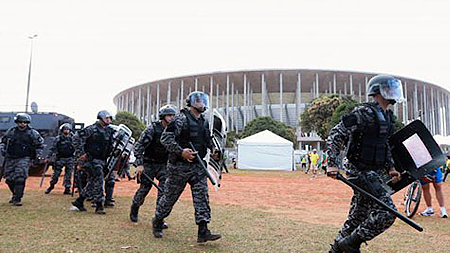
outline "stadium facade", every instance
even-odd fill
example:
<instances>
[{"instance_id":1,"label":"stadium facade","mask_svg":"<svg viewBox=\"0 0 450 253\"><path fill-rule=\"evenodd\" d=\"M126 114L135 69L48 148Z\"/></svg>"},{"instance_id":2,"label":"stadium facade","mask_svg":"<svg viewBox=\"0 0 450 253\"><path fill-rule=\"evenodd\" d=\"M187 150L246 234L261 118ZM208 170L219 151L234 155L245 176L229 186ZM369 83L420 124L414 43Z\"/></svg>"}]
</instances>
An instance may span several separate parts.
<instances>
[{"instance_id":1,"label":"stadium facade","mask_svg":"<svg viewBox=\"0 0 450 253\"><path fill-rule=\"evenodd\" d=\"M219 111L226 121L229 131L241 131L249 121L259 116L269 116L274 119L279 120L293 127L298 126L299 115L313 99L325 95L332 94L351 95L356 101L365 102L369 100L366 93L368 80L376 73L324 70L294 69L285 70L280 69L268 70L249 70L226 72L218 72L178 77L154 81L134 86L118 93L113 100L118 110L125 110L134 114L146 123L157 118L158 108L166 104L173 104L179 108L184 106L185 97L192 91L199 90L210 94L210 107ZM405 77L395 76L402 80L406 102L394 106L393 110L395 115L406 124L414 119L421 119L433 135L438 134L446 136L450 133L450 93L445 89L435 84ZM320 149L321 139L314 133L302 133L301 129L297 127L298 140L302 148L314 146Z\"/></svg>"}]
</instances>

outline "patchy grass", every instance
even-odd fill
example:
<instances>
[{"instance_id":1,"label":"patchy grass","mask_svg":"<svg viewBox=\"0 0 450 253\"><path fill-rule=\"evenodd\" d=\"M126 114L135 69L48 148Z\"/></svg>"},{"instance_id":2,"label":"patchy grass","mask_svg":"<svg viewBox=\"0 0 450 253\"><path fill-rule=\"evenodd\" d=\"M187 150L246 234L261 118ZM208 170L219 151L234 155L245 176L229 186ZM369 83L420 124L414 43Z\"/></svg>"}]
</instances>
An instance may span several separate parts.
<instances>
[{"instance_id":1,"label":"patchy grass","mask_svg":"<svg viewBox=\"0 0 450 253\"><path fill-rule=\"evenodd\" d=\"M203 245L196 245L197 227L194 223L192 201L183 199L177 203L167 221L170 228L164 231L164 239L155 239L151 233L151 218L154 212L154 196L149 196L140 211L140 221L137 225L129 222L128 214L132 196L116 197L117 207L106 209L107 215L102 216L93 214L93 208L87 206L88 212L82 213L68 211L72 198L62 195L44 195L42 191L27 190L22 207L14 207L7 203L10 197L9 191L1 188L0 193L0 253L19 252L163 252L247 252L328 252L329 246L341 224L330 225L299 221L281 213L272 213L264 207L252 208L236 205L211 203L213 219L210 225L211 231L222 233L223 239ZM396 252L421 253L425 250L434 253L445 253L450 249L450 220L417 216L416 220L426 228L425 232L419 233L403 223L397 220L393 227L376 239L363 246L363 252ZM310 214L313 215L322 215L325 220L330 210L325 210L323 214Z\"/></svg>"}]
</instances>

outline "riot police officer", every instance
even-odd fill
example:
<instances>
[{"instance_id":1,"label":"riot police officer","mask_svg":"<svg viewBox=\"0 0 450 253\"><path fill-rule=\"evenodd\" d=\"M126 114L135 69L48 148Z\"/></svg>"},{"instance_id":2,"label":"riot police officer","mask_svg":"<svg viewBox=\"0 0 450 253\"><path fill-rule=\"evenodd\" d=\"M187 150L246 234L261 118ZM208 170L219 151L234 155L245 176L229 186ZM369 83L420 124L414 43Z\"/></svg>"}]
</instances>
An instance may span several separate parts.
<instances>
[{"instance_id":1,"label":"riot police officer","mask_svg":"<svg viewBox=\"0 0 450 253\"><path fill-rule=\"evenodd\" d=\"M10 203L16 206L21 206L22 204L21 200L24 193L25 183L28 176L28 171L33 159L36 159L39 163L43 160L42 156L44 139L41 136L36 130L30 127L31 117L26 113L18 113L15 117L14 121L17 125L7 130L1 141L2 148L1 149L6 160L4 171L4 177L9 188L13 195Z\"/></svg>"},{"instance_id":2,"label":"riot police officer","mask_svg":"<svg viewBox=\"0 0 450 253\"><path fill-rule=\"evenodd\" d=\"M65 166L65 170L64 181L63 183L65 188L64 193L65 195L71 194L71 178L74 166L74 153L75 149L73 143L73 138L72 127L70 123L65 123L60 126L60 134L56 137L54 142L47 156L47 160L51 158L55 154L56 157L53 168L54 168L50 183L50 186L46 189L45 194L49 194L53 190L56 183L57 183L63 167Z\"/></svg>"},{"instance_id":3,"label":"riot police officer","mask_svg":"<svg viewBox=\"0 0 450 253\"><path fill-rule=\"evenodd\" d=\"M80 195L72 204L71 210L86 211L83 202L88 197L92 197L92 200L96 205L95 213L100 214L105 214L103 202L104 202L104 170L106 166L106 161L112 151L112 140L114 129L108 126L112 121L112 116L107 110L103 110L97 113L97 122L77 132L74 139L75 153L80 167L84 169L87 174L87 185L81 190Z\"/></svg>"},{"instance_id":4,"label":"riot police officer","mask_svg":"<svg viewBox=\"0 0 450 253\"><path fill-rule=\"evenodd\" d=\"M196 153L190 147L190 142L194 145L200 157L204 158L207 152L207 148L212 149L212 142L209 129L209 125L202 114L207 109L209 102L208 94L196 91L189 94L186 100L187 104L187 108L182 109L180 112L164 131L161 137L161 143L167 150L169 154L167 169L167 177L165 185L164 193L157 205L155 216L152 221L153 233L156 238L161 238L163 234L162 231L163 221L170 213L175 203L178 199L183 191L187 183L190 184L195 212L195 221L198 226L198 237L197 242L202 243L219 239L222 235L211 233L207 226L211 219L209 201L207 179L206 175L199 160L195 159Z\"/></svg>"},{"instance_id":5,"label":"riot police officer","mask_svg":"<svg viewBox=\"0 0 450 253\"><path fill-rule=\"evenodd\" d=\"M159 121L152 122L141 135L134 147L134 152L136 159L135 163L137 167L136 170L136 175L140 186L133 198L130 213L130 220L134 222L138 222L138 214L139 208L143 203L152 186L151 182L148 180L147 175L152 181L155 177L158 181L158 186L163 190L166 177L166 170L168 154L165 148L160 141L161 135L163 131L171 121L173 121L176 111L172 106L167 105L160 108L159 113ZM158 204L163 193L158 191L156 203ZM166 224L163 228L167 228ZM144 172L146 176L142 175Z\"/></svg>"},{"instance_id":6,"label":"riot police officer","mask_svg":"<svg viewBox=\"0 0 450 253\"><path fill-rule=\"evenodd\" d=\"M374 102L362 104L347 115L342 117L341 121L331 130L327 140L329 161L327 172L328 176L335 178L338 172L337 159L342 148L348 142L348 151L344 160L344 167L351 180L391 207L395 209L395 205L387 191L383 188L380 174L385 170L393 179L394 184L400 179L400 174L393 167L393 161L388 142L388 137L393 133L395 126L395 118L392 111L388 109L389 105L403 100L402 84L399 79L386 75L377 75L368 82L368 95L374 98ZM361 243L372 239L386 230L394 223L395 216L384 209L358 192L354 192L348 217L335 239L330 251L332 253L342 252L351 253L359 253Z\"/></svg>"}]
</instances>

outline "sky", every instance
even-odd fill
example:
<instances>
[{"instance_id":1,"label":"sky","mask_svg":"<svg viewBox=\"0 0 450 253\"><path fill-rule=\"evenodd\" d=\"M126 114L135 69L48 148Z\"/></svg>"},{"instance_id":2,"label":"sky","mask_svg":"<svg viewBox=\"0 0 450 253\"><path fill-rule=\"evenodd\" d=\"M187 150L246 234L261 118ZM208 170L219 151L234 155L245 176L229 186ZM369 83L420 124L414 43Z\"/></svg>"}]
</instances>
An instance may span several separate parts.
<instances>
[{"instance_id":1,"label":"sky","mask_svg":"<svg viewBox=\"0 0 450 253\"><path fill-rule=\"evenodd\" d=\"M393 74L430 82L450 90L450 2L442 0L219 0L160 1L140 0L0 0L0 111L23 111L25 107L31 44L33 48L29 103L36 101L40 111L56 111L74 117L77 122L93 123L99 110L106 109L115 114L115 107L112 100L115 95L126 88L152 81L167 78L220 71L263 69L294 69L298 68L343 70ZM35 34L39 35L32 40L27 37Z\"/></svg>"}]
</instances>

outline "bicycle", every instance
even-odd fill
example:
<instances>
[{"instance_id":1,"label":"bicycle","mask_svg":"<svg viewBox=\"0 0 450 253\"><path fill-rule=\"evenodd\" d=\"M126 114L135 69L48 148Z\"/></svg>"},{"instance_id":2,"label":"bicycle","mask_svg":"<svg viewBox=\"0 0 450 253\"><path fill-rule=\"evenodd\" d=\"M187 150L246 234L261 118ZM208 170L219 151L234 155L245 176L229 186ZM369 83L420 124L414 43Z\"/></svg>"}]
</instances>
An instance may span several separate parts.
<instances>
[{"instance_id":1,"label":"bicycle","mask_svg":"<svg viewBox=\"0 0 450 253\"><path fill-rule=\"evenodd\" d=\"M405 212L408 218L412 218L416 213L419 207L422 194L422 188L419 180L417 180L410 184L410 185L404 195L404 200Z\"/></svg>"}]
</instances>

